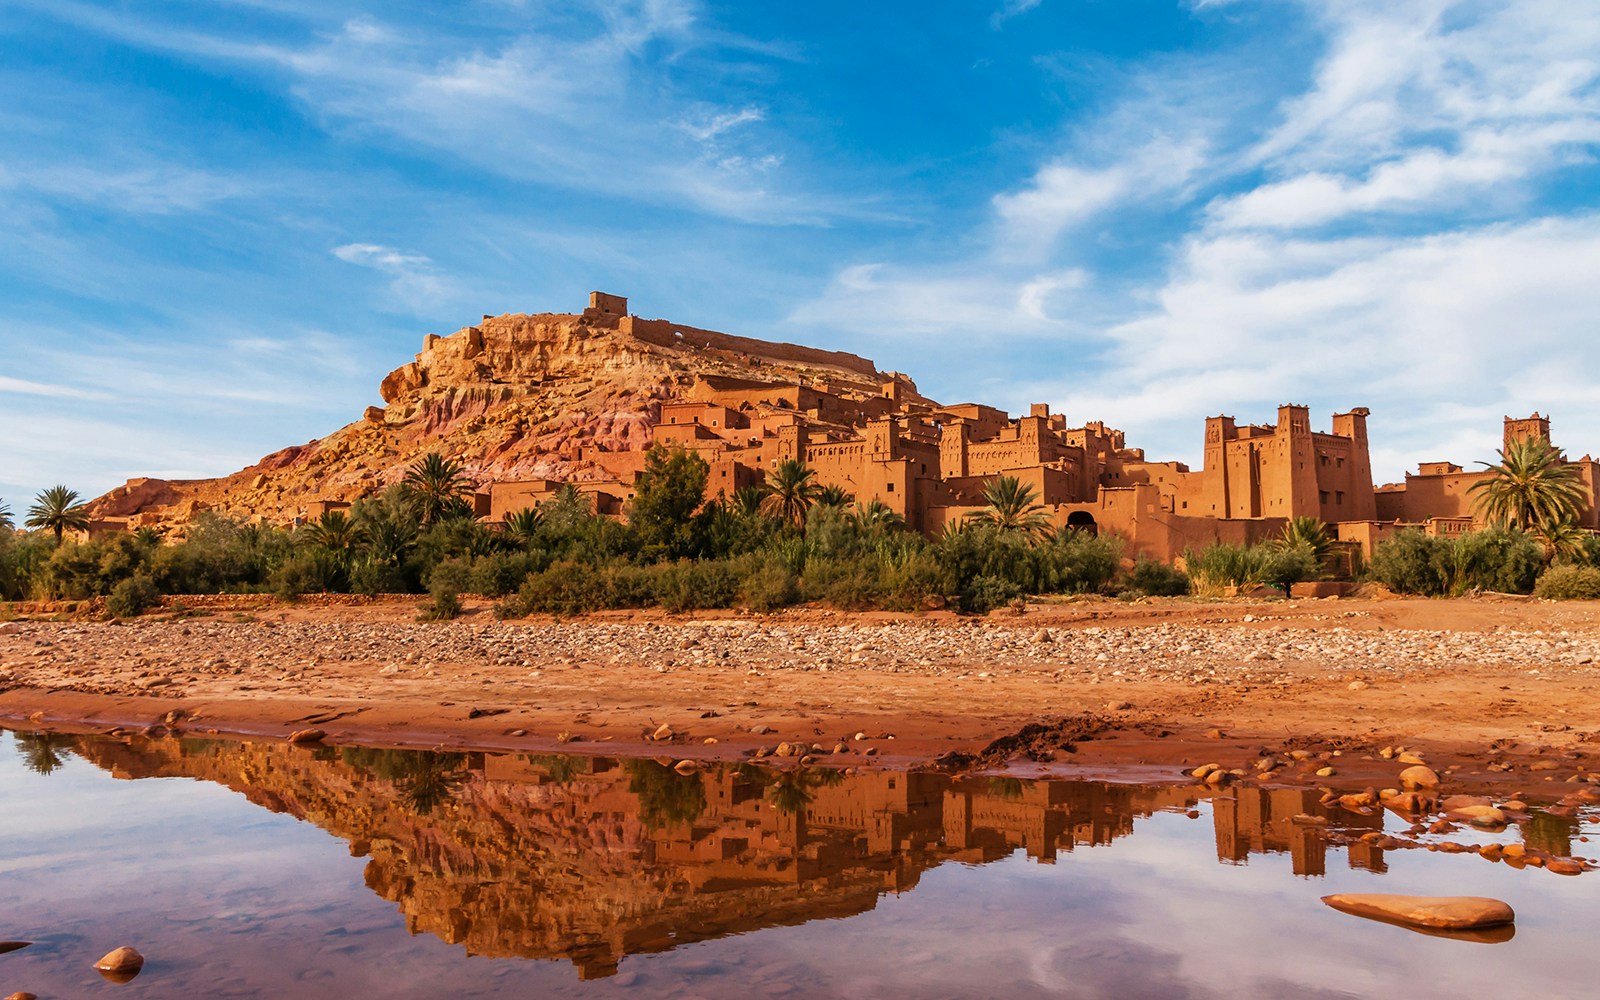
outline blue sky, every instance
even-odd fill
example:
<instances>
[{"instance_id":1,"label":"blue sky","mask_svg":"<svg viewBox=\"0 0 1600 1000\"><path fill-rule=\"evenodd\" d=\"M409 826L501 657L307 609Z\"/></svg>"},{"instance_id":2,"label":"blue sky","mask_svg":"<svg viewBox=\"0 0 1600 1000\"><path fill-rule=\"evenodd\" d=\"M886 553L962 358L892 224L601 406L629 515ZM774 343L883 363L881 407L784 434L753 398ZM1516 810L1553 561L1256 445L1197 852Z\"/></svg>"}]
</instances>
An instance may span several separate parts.
<instances>
[{"instance_id":1,"label":"blue sky","mask_svg":"<svg viewBox=\"0 0 1600 1000\"><path fill-rule=\"evenodd\" d=\"M1018 411L1044 400L1076 422L1105 418L1153 456L1198 462L1204 415L1271 421L1278 402L1306 402L1323 428L1332 409L1369 405L1376 474L1393 479L1418 460L1492 458L1502 415L1546 411L1572 454L1600 451L1600 169L1600 7L1568 0L1051 0L774 4L628 0L360 4L333 0L172 0L160 4L0 1L0 494L18 511L35 490L62 481L92 495L135 475L220 475L357 418L385 372L411 359L425 332L449 333L487 313L578 309L593 287L628 295L638 314L863 353L945 402L978 399Z\"/></svg>"}]
</instances>

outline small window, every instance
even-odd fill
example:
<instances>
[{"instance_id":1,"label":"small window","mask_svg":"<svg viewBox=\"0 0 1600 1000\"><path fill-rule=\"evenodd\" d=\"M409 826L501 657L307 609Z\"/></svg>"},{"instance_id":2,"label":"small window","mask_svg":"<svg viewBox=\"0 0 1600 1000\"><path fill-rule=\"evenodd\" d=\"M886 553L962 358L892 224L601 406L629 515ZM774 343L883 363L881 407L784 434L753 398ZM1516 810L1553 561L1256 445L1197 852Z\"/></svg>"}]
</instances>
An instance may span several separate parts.
<instances>
[{"instance_id":1,"label":"small window","mask_svg":"<svg viewBox=\"0 0 1600 1000\"><path fill-rule=\"evenodd\" d=\"M894 483L891 482L887 484L887 492L894 492L895 486L894 488Z\"/></svg>"},{"instance_id":2,"label":"small window","mask_svg":"<svg viewBox=\"0 0 1600 1000\"><path fill-rule=\"evenodd\" d=\"M1342 505L1345 495L1343 491L1336 491L1335 496L1336 504Z\"/></svg>"},{"instance_id":3,"label":"small window","mask_svg":"<svg viewBox=\"0 0 1600 1000\"><path fill-rule=\"evenodd\" d=\"M1330 495L1328 491L1320 491L1319 496L1320 504L1328 504Z\"/></svg>"}]
</instances>

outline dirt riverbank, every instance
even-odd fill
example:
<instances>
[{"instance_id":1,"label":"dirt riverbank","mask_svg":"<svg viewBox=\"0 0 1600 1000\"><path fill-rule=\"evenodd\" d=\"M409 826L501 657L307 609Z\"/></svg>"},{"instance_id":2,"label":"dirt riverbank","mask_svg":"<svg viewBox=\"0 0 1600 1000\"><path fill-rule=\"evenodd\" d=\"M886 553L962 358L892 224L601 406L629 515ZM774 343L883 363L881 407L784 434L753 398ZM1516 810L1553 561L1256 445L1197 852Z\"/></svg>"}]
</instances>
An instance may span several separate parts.
<instances>
[{"instance_id":1,"label":"dirt riverbank","mask_svg":"<svg viewBox=\"0 0 1600 1000\"><path fill-rule=\"evenodd\" d=\"M1391 785L1401 765L1378 752L1397 745L1422 753L1453 789L1555 795L1600 790L1600 673L1600 605L1483 598L1448 601L1380 600L1070 602L975 618L797 611L772 616L616 614L566 621L495 621L482 601L453 623L417 624L415 599L351 606L281 605L266 599L205 599L206 610L112 622L24 619L0 627L0 722L102 731L170 724L181 731L275 737L314 726L331 741L728 759L774 752L781 742L851 764L924 765L954 751L971 755L1033 723L1071 720L1056 733L1002 747L1018 772L1149 779L1213 760L1259 780L1356 788ZM1268 754L1286 765L1261 778L1251 766Z\"/></svg>"}]
</instances>

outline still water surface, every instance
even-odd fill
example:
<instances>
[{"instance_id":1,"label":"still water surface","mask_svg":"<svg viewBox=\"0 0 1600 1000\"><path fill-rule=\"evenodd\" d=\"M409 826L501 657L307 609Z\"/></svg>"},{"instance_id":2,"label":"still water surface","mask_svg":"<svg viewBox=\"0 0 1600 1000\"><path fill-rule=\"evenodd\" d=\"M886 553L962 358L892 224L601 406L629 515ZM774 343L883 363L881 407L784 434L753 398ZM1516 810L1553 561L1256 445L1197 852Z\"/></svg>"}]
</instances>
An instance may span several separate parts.
<instances>
[{"instance_id":1,"label":"still water surface","mask_svg":"<svg viewBox=\"0 0 1600 1000\"><path fill-rule=\"evenodd\" d=\"M1246 788L1214 796L1195 788L877 772L852 776L725 765L682 777L654 760L437 753L165 738L154 741L14 733L0 760L0 938L36 942L0 958L0 995L26 989L43 997L213 998L718 997L1443 997L1509 991L1523 997L1592 997L1596 988L1594 941L1600 922L1600 873L1573 878L1491 864L1477 857L1326 844L1316 828L1289 822L1297 814L1323 815L1352 830L1401 829L1403 822L1321 809L1311 792ZM1441 939L1333 912L1318 900L1332 891L1497 895L1518 910L1515 938L1495 945ZM1592 821L1542 815L1501 835L1458 834L1475 842L1524 839L1560 853L1593 854L1581 838L1599 834ZM102 953L128 943L148 956L143 974L124 986L105 982L89 967Z\"/></svg>"}]
</instances>

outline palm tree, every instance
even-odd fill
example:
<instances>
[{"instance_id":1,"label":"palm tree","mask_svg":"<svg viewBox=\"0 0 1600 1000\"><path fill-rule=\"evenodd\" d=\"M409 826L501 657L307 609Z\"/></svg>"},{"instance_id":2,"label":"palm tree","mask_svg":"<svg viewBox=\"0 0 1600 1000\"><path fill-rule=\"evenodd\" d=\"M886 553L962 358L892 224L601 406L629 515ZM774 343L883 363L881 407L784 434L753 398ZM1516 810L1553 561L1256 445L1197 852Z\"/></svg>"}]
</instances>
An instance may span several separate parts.
<instances>
[{"instance_id":1,"label":"palm tree","mask_svg":"<svg viewBox=\"0 0 1600 1000\"><path fill-rule=\"evenodd\" d=\"M852 524L864 534L897 529L905 527L905 521L898 513L878 499L874 499L863 504L858 501L848 515Z\"/></svg>"},{"instance_id":2,"label":"palm tree","mask_svg":"<svg viewBox=\"0 0 1600 1000\"><path fill-rule=\"evenodd\" d=\"M415 543L418 532L415 523L407 519L402 520L385 517L370 521L366 528L368 543L368 556L374 563L397 567L406 553Z\"/></svg>"},{"instance_id":3,"label":"palm tree","mask_svg":"<svg viewBox=\"0 0 1600 1000\"><path fill-rule=\"evenodd\" d=\"M526 546L537 537L543 524L543 515L537 508L524 508L507 515L504 522L504 532L507 539L521 546Z\"/></svg>"},{"instance_id":4,"label":"palm tree","mask_svg":"<svg viewBox=\"0 0 1600 1000\"><path fill-rule=\"evenodd\" d=\"M853 496L840 485L828 485L819 488L816 498L816 503L823 506L843 508L853 500Z\"/></svg>"},{"instance_id":5,"label":"palm tree","mask_svg":"<svg viewBox=\"0 0 1600 1000\"><path fill-rule=\"evenodd\" d=\"M0 500L0 530L9 530L13 528L12 512L7 504Z\"/></svg>"},{"instance_id":6,"label":"palm tree","mask_svg":"<svg viewBox=\"0 0 1600 1000\"><path fill-rule=\"evenodd\" d=\"M320 518L306 527L307 537L312 543L335 553L347 561L367 540L367 531L361 523L352 519L343 510L330 510L323 513Z\"/></svg>"},{"instance_id":7,"label":"palm tree","mask_svg":"<svg viewBox=\"0 0 1600 1000\"><path fill-rule=\"evenodd\" d=\"M760 514L765 494L761 487L746 486L738 489L725 505L729 511L739 516L747 518L754 518Z\"/></svg>"},{"instance_id":8,"label":"palm tree","mask_svg":"<svg viewBox=\"0 0 1600 1000\"><path fill-rule=\"evenodd\" d=\"M1577 563L1585 562L1586 543L1590 534L1574 517L1565 517L1558 521L1537 524L1531 532L1543 547L1546 565L1558 560Z\"/></svg>"},{"instance_id":9,"label":"palm tree","mask_svg":"<svg viewBox=\"0 0 1600 1000\"><path fill-rule=\"evenodd\" d=\"M52 530L59 545L66 530L86 530L89 524L89 518L83 506L77 504L79 494L63 485L57 485L38 494L34 505L30 507L26 524L30 528Z\"/></svg>"},{"instance_id":10,"label":"palm tree","mask_svg":"<svg viewBox=\"0 0 1600 1000\"><path fill-rule=\"evenodd\" d=\"M461 463L443 458L438 452L430 452L408 469L401 484L408 502L413 506L423 525L430 525L459 511L463 500L462 494L470 487Z\"/></svg>"},{"instance_id":11,"label":"palm tree","mask_svg":"<svg viewBox=\"0 0 1600 1000\"><path fill-rule=\"evenodd\" d=\"M768 475L761 507L763 513L796 527L804 523L809 509L817 500L822 488L815 481L816 472L797 459L787 459L780 462Z\"/></svg>"},{"instance_id":12,"label":"palm tree","mask_svg":"<svg viewBox=\"0 0 1600 1000\"><path fill-rule=\"evenodd\" d=\"M1038 503L1033 487L1012 476L999 476L986 485L983 492L986 509L967 515L976 521L991 525L1001 532L1021 532L1031 537L1044 537L1050 532L1050 517L1042 504Z\"/></svg>"},{"instance_id":13,"label":"palm tree","mask_svg":"<svg viewBox=\"0 0 1600 1000\"><path fill-rule=\"evenodd\" d=\"M1528 530L1570 519L1576 521L1591 501L1576 467L1566 463L1558 450L1544 438L1525 438L1511 443L1498 453L1502 460L1496 464L1482 462L1488 475L1469 486L1476 512L1486 521L1497 526Z\"/></svg>"},{"instance_id":14,"label":"palm tree","mask_svg":"<svg viewBox=\"0 0 1600 1000\"><path fill-rule=\"evenodd\" d=\"M1291 548L1301 545L1308 547L1320 564L1325 560L1333 545L1333 539L1329 537L1326 526L1320 519L1309 516L1298 516L1289 519L1275 543L1279 548Z\"/></svg>"}]
</instances>

